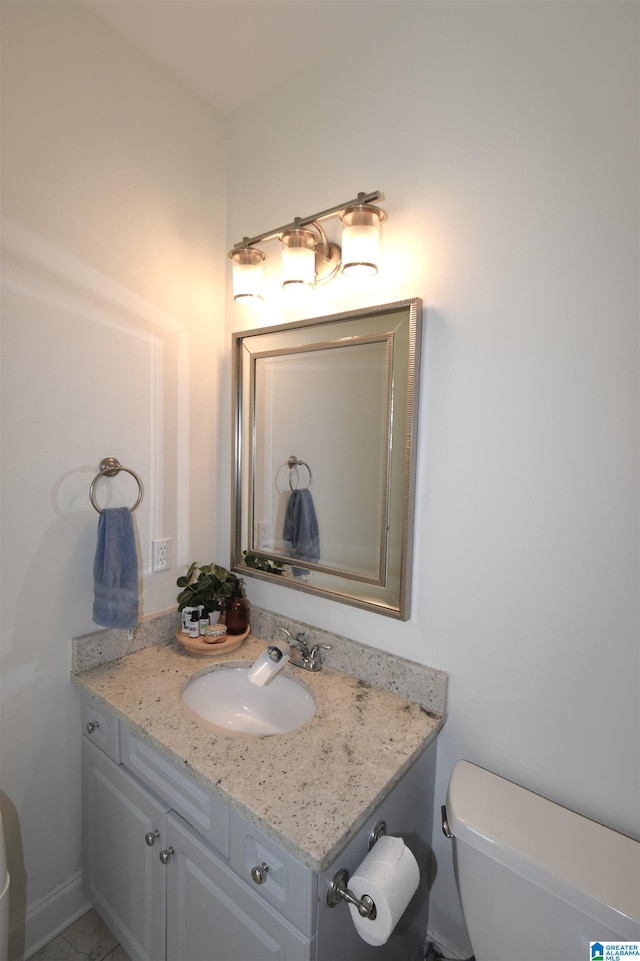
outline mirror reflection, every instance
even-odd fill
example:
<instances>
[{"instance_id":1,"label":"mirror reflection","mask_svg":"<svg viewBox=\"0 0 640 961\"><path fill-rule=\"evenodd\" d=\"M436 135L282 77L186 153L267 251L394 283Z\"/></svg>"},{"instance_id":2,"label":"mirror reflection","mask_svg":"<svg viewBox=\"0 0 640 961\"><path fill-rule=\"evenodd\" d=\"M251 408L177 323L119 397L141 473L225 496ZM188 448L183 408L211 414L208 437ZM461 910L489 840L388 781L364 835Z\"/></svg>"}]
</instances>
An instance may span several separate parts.
<instances>
[{"instance_id":1,"label":"mirror reflection","mask_svg":"<svg viewBox=\"0 0 640 961\"><path fill-rule=\"evenodd\" d=\"M397 617L408 618L418 369L422 304L417 298L376 308L234 334L235 467L232 544L234 569Z\"/></svg>"}]
</instances>

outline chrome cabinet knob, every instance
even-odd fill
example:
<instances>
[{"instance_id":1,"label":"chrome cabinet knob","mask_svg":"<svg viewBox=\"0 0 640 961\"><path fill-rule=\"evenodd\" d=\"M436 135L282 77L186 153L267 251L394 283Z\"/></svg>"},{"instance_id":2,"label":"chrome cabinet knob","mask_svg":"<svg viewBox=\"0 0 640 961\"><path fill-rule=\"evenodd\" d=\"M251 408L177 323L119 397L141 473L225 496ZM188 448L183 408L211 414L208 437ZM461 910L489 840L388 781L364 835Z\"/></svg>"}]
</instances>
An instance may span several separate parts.
<instances>
[{"instance_id":1,"label":"chrome cabinet knob","mask_svg":"<svg viewBox=\"0 0 640 961\"><path fill-rule=\"evenodd\" d=\"M86 732L90 735L94 733L96 729L100 726L98 721L96 720L94 721L89 721L86 725Z\"/></svg>"},{"instance_id":2,"label":"chrome cabinet knob","mask_svg":"<svg viewBox=\"0 0 640 961\"><path fill-rule=\"evenodd\" d=\"M159 831L150 831L145 834L145 841L148 846L152 847L155 841L160 835Z\"/></svg>"},{"instance_id":3,"label":"chrome cabinet knob","mask_svg":"<svg viewBox=\"0 0 640 961\"><path fill-rule=\"evenodd\" d=\"M254 866L251 870L251 877L254 882L259 885L264 883L267 879L267 874L269 869L267 864L263 862L260 866Z\"/></svg>"},{"instance_id":4,"label":"chrome cabinet knob","mask_svg":"<svg viewBox=\"0 0 640 961\"><path fill-rule=\"evenodd\" d=\"M173 847L170 846L168 849L163 850L159 853L159 857L162 863L166 865L169 861L172 855L175 853Z\"/></svg>"}]
</instances>

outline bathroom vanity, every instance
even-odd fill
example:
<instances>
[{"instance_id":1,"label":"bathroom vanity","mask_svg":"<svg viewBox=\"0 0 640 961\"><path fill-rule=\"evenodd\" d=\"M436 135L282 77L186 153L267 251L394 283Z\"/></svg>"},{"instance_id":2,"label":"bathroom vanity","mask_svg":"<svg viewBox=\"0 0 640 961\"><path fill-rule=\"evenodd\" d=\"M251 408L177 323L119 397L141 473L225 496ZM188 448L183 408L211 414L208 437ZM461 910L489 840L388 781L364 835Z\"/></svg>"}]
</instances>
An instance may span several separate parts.
<instances>
[{"instance_id":1,"label":"bathroom vanity","mask_svg":"<svg viewBox=\"0 0 640 961\"><path fill-rule=\"evenodd\" d=\"M81 694L82 711L84 884L87 895L132 959L191 961L363 961L387 958L420 959L427 925L431 856L435 738L445 718L422 705L327 666L316 674L284 669L309 688L317 704L316 714L300 730L272 737L232 736L206 730L189 718L179 703L181 692L194 675L254 662L265 643L251 636L239 650L211 661L189 656L176 642L158 644L73 675ZM386 945L374 948L358 936L345 902L329 908L325 894L339 868L352 874L367 854L371 833L381 819L388 834L402 836L420 864L420 886Z\"/></svg>"}]
</instances>

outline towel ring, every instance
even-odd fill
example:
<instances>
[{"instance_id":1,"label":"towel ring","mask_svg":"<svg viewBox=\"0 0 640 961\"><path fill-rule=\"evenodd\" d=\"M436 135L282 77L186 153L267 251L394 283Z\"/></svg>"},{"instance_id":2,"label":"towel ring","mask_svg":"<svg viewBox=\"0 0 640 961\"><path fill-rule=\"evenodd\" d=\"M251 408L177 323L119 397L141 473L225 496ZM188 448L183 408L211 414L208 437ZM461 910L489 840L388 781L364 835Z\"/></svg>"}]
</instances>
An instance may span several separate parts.
<instances>
[{"instance_id":1,"label":"towel ring","mask_svg":"<svg viewBox=\"0 0 640 961\"><path fill-rule=\"evenodd\" d=\"M103 477L110 477L115 476L121 471L129 473L136 481L139 489L137 499L129 511L134 512L142 500L143 494L143 485L141 480L137 473L131 469L122 466L116 458L110 457L106 457L100 463L99 468L99 472L94 478L90 486L90 500L92 505L97 512L101 514L103 511L98 505L95 498L95 491L98 481Z\"/></svg>"},{"instance_id":2,"label":"towel ring","mask_svg":"<svg viewBox=\"0 0 640 961\"><path fill-rule=\"evenodd\" d=\"M301 466L305 467L309 475L309 480L307 485L307 489L311 487L312 479L312 473L309 465L305 462L298 459L295 455L291 455L287 460L287 464L289 468L289 487L292 492L298 489L299 483L299 476L297 468ZM293 473L294 469L296 472L296 485L294 488L292 481Z\"/></svg>"}]
</instances>

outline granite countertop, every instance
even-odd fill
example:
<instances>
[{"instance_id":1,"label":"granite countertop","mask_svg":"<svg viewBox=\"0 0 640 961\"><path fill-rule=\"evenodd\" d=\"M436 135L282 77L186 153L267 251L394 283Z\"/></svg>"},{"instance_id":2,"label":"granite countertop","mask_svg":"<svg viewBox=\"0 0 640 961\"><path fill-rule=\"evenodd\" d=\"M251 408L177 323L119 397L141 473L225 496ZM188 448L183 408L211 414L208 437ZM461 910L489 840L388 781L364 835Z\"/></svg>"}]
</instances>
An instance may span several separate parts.
<instances>
[{"instance_id":1,"label":"granite countertop","mask_svg":"<svg viewBox=\"0 0 640 961\"><path fill-rule=\"evenodd\" d=\"M154 645L73 675L74 683L92 694L155 749L236 810L314 871L324 870L441 729L445 717L410 700L325 665L317 674L287 666L283 671L313 692L317 705L315 717L293 733L268 737L219 734L199 726L187 716L180 703L180 694L192 677L229 665L246 667L264 651L265 641L251 636L236 650L211 659L190 655L176 640Z\"/></svg>"}]
</instances>

